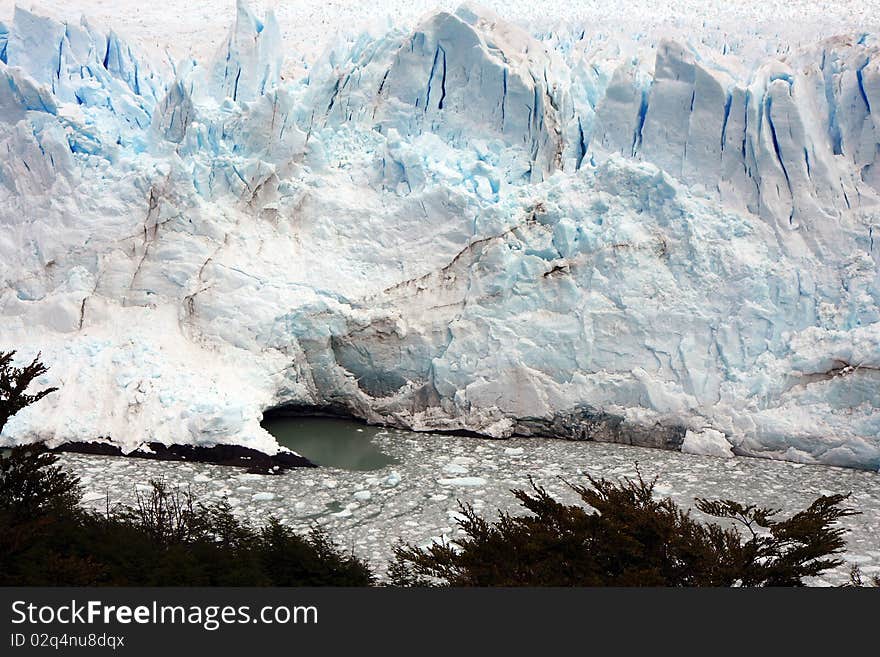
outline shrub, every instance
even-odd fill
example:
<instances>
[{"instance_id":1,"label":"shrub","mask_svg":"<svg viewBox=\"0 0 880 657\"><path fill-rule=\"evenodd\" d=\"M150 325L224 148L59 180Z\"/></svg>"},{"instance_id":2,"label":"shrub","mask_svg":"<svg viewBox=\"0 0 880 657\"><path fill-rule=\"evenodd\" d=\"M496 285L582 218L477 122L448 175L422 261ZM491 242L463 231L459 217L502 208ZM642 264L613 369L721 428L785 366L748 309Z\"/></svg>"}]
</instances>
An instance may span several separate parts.
<instances>
[{"instance_id":1,"label":"shrub","mask_svg":"<svg viewBox=\"0 0 880 657\"><path fill-rule=\"evenodd\" d=\"M369 567L352 554L341 552L325 533L316 528L303 538L273 518L259 531L237 519L226 501L198 504L190 493L168 487L163 481L154 481L149 495L137 494L135 506L108 507L103 515L80 508L82 493L78 478L57 466L58 456L36 446L13 448L8 456L0 456L0 585L104 585L127 586L168 585L270 585L303 586L337 585L362 586L374 583ZM21 368L12 367L14 352L0 352L0 430L11 415L56 390L50 387L34 394L25 392L34 380L48 370L38 359Z\"/></svg>"},{"instance_id":2,"label":"shrub","mask_svg":"<svg viewBox=\"0 0 880 657\"><path fill-rule=\"evenodd\" d=\"M51 387L33 394L27 394L27 390L35 379L45 373L47 369L39 360L39 356L26 366L19 368L13 366L12 361L16 351L4 352L0 351L0 432L9 418L22 409L38 401L58 389Z\"/></svg>"},{"instance_id":3,"label":"shrub","mask_svg":"<svg viewBox=\"0 0 880 657\"><path fill-rule=\"evenodd\" d=\"M850 581L843 586L852 587L857 587L880 588L880 574L871 576L864 576L858 565L852 565L850 573Z\"/></svg>"},{"instance_id":4,"label":"shrub","mask_svg":"<svg viewBox=\"0 0 880 657\"><path fill-rule=\"evenodd\" d=\"M271 572L274 586L298 586L306 582L314 586L366 586L374 583L374 577L365 563L359 560L351 553L341 553L337 547L322 530L315 528L305 537L300 536L273 518L260 530L256 550L264 570Z\"/></svg>"},{"instance_id":5,"label":"shrub","mask_svg":"<svg viewBox=\"0 0 880 657\"><path fill-rule=\"evenodd\" d=\"M39 518L50 513L61 514L73 514L77 513L81 492L78 479L57 466L58 457L40 447L23 446L12 449L8 457L0 459L0 512L14 519Z\"/></svg>"},{"instance_id":6,"label":"shrub","mask_svg":"<svg viewBox=\"0 0 880 657\"><path fill-rule=\"evenodd\" d=\"M57 549L71 538L72 529L85 518L78 504L81 493L78 480L57 466L57 456L32 447L17 447L12 450L10 455L0 459L0 585L50 585L61 582L77 585L89 585L93 579L93 565L89 556Z\"/></svg>"},{"instance_id":7,"label":"shrub","mask_svg":"<svg viewBox=\"0 0 880 657\"><path fill-rule=\"evenodd\" d=\"M711 516L733 520L747 529L750 535L744 543L739 536L731 555L737 582L744 586L802 586L804 578L817 576L826 571L843 565L844 561L832 555L843 553L845 529L836 525L839 519L857 513L840 505L850 496L838 494L818 497L808 508L780 521L774 519L779 511L753 506L745 506L729 500L717 501L697 499L696 507Z\"/></svg>"},{"instance_id":8,"label":"shrub","mask_svg":"<svg viewBox=\"0 0 880 657\"><path fill-rule=\"evenodd\" d=\"M152 482L151 493L138 495L134 506L109 507L101 514L80 509L81 491L77 478L57 467L57 455L19 446L0 460L0 585L64 585L169 586L221 585L236 586L362 586L371 584L374 578L367 565L352 554L343 552L318 528L303 538L273 518L264 528L256 529L236 518L227 502L197 504L190 492L168 487L163 481Z\"/></svg>"},{"instance_id":9,"label":"shrub","mask_svg":"<svg viewBox=\"0 0 880 657\"><path fill-rule=\"evenodd\" d=\"M844 550L843 530L834 526L837 520L854 512L840 506L847 496L820 497L808 508L783 521L775 521L776 510L743 506L735 502L698 500L696 505L703 513L741 523L750 530L746 539L736 527L698 521L668 498L658 499L654 496L655 481L647 482L639 477L616 482L589 477L590 486L569 485L587 506L565 505L552 498L545 489L532 482L531 489L512 491L529 515L515 516L503 512L495 523L484 520L469 505L461 505L463 540L422 549L399 543L388 574L394 584L402 586L732 586L803 585L803 577L814 576L843 563L832 556Z\"/></svg>"}]
</instances>

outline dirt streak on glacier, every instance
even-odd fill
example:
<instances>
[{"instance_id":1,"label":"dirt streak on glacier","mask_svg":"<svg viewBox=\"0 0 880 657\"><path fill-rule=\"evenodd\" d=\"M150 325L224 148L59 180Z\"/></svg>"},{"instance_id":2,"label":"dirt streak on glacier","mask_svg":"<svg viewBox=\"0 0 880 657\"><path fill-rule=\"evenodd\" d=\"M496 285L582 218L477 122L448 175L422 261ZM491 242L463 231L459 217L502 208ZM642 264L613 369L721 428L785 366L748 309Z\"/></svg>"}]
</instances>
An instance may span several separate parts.
<instances>
[{"instance_id":1,"label":"dirt streak on glacier","mask_svg":"<svg viewBox=\"0 0 880 657\"><path fill-rule=\"evenodd\" d=\"M278 445L259 425L264 409L284 405L338 410L373 422L420 430L465 430L498 437L522 434L624 442L723 455L742 454L877 469L880 462L880 336L876 228L880 187L880 63L876 35L842 36L756 62L683 41L636 42L533 36L476 5L432 13L414 25L328 47L301 77L283 78L284 42L272 11L261 17L240 1L232 29L211 61L152 62L113 34L16 10L12 24L0 27L0 313L0 346L43 356L60 391L10 421L1 434L5 443L109 439L129 450L144 442L234 443L274 453Z\"/></svg>"}]
</instances>

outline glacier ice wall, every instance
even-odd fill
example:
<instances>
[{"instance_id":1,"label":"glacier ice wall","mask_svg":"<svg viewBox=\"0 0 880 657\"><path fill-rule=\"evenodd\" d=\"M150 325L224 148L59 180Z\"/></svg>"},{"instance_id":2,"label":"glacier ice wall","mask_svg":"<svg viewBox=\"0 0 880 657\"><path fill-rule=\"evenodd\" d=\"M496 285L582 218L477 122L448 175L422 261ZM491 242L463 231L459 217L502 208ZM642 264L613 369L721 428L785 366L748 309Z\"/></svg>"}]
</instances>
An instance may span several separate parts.
<instances>
[{"instance_id":1,"label":"glacier ice wall","mask_svg":"<svg viewBox=\"0 0 880 657\"><path fill-rule=\"evenodd\" d=\"M301 77L283 78L284 43L272 12L260 17L241 0L229 36L209 61L150 62L116 34L38 16L19 8L0 37L0 346L43 356L60 391L12 419L3 430L3 441L112 439L130 450L145 441L243 444L272 452L278 447L259 424L264 409L284 404L324 408L403 427L612 440L720 454L738 453L859 467L880 468L880 290L878 286L880 166L880 53L874 35L840 36L782 56L747 62L727 52L667 39L654 45L529 33L474 5L428 15L414 26L332 43Z\"/></svg>"}]
</instances>

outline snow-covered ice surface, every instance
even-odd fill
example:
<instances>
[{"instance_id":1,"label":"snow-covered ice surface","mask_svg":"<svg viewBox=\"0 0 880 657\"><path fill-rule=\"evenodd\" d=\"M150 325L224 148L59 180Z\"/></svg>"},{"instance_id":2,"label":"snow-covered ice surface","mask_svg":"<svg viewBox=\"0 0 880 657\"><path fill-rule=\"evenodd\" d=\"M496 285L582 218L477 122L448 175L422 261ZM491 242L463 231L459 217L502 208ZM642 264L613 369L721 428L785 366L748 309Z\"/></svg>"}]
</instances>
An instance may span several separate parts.
<instances>
[{"instance_id":1,"label":"snow-covered ice surface","mask_svg":"<svg viewBox=\"0 0 880 657\"><path fill-rule=\"evenodd\" d=\"M783 517L802 509L820 495L852 491L851 506L863 513L843 520L848 529L846 565L811 583L836 585L847 581L850 564L858 564L865 574L880 573L880 488L875 472L738 457L728 459L617 445L517 438L504 441L388 430L375 437L376 445L402 462L370 473L325 468L291 470L280 476L250 475L231 467L64 454L61 464L83 478L87 506L104 510L108 493L112 502L133 502L135 491L155 478L193 492L198 499L209 501L225 497L241 517L258 524L272 514L303 533L315 522L325 527L335 540L369 561L382 576L397 537L421 546L436 540L454 540L460 531L455 521L459 500L471 503L485 516L495 516L498 509L516 511L515 501L509 489L527 487L530 475L559 499L573 503L577 500L559 477L576 483L583 473L612 478L635 475L636 464L645 477L659 476L657 494L670 497L683 506L691 507L695 497L726 498L783 509Z\"/></svg>"},{"instance_id":2,"label":"snow-covered ice surface","mask_svg":"<svg viewBox=\"0 0 880 657\"><path fill-rule=\"evenodd\" d=\"M540 33L567 26L606 34L650 38L662 33L690 34L695 39L741 42L761 40L784 49L814 42L820 38L843 32L875 31L880 24L880 4L875 0L843 0L829 3L815 0L747 0L739 3L726 0L668 0L660 4L652 0L578 0L574 3L557 0L484 0L481 4L520 26ZM77 22L83 13L99 25L115 28L141 48L159 53L169 52L176 60L187 56L202 59L212 56L224 37L235 0L201 0L187 4L166 0L146 3L136 0L0 0L0 21L11 16L16 5L62 20ZM456 0L386 0L369 4L347 0L268 0L264 6L274 9L286 47L286 58L292 67L324 48L329 36L355 34L366 28L380 30L403 24L411 24L430 11L440 9L452 11L461 3Z\"/></svg>"},{"instance_id":3,"label":"snow-covered ice surface","mask_svg":"<svg viewBox=\"0 0 880 657\"><path fill-rule=\"evenodd\" d=\"M266 13L242 0L237 4L38 3L35 13L3 3L0 17L0 345L28 358L41 351L58 392L14 417L3 430L4 443L110 438L130 450L145 441L240 444L274 453L278 445L259 425L264 409L277 405L331 407L374 422L420 430L470 430L493 436L554 435L876 469L880 466L880 54L876 3L727 2L619 3L585 2L572 12L563 3L497 2L501 16L476 5L414 4L284 3Z\"/></svg>"}]
</instances>

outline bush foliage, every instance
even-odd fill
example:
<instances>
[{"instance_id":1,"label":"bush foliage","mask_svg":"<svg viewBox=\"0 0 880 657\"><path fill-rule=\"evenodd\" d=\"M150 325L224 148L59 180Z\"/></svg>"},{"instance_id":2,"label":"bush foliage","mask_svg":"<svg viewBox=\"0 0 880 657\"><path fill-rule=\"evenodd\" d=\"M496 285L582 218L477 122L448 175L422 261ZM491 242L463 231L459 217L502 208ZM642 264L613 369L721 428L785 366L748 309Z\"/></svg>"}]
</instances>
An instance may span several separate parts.
<instances>
[{"instance_id":1,"label":"bush foliage","mask_svg":"<svg viewBox=\"0 0 880 657\"><path fill-rule=\"evenodd\" d=\"M320 529L314 529L304 538L274 519L258 530L237 519L226 501L209 504L196 503L191 493L169 488L162 481L154 481L149 495L138 495L135 506L108 507L103 515L86 510L80 505L82 493L78 478L57 466L58 457L40 447L17 447L0 459L0 585L95 585L140 586L156 585L305 586L338 585L362 586L373 583L373 575L367 565L352 554L342 552ZM52 387L30 395L26 389L48 369L37 359L22 368L12 366L13 352L0 352L0 428L15 413L56 390Z\"/></svg>"},{"instance_id":2,"label":"bush foliage","mask_svg":"<svg viewBox=\"0 0 880 657\"><path fill-rule=\"evenodd\" d=\"M4 352L0 351L0 432L10 417L25 407L38 401L58 389L51 387L33 394L26 393L27 389L35 379L45 373L47 369L39 360L39 356L26 366L19 368L11 365L16 351Z\"/></svg>"},{"instance_id":3,"label":"bush foliage","mask_svg":"<svg viewBox=\"0 0 880 657\"><path fill-rule=\"evenodd\" d=\"M667 498L658 499L654 494L655 481L647 482L640 476L636 479L611 480L589 477L590 486L570 485L586 506L561 504L534 482L530 490L512 491L529 514L518 516L502 513L494 523L483 519L469 505L461 505L463 540L421 548L399 543L388 573L396 585L499 586L801 586L807 578L843 564L836 556L844 549L843 530L835 522L855 512L841 506L848 496L838 495L817 498L807 509L784 520L776 520L777 511L726 501L697 500L697 508L706 514L731 521L725 524L701 522ZM735 525L746 527L745 537Z\"/></svg>"},{"instance_id":4,"label":"bush foliage","mask_svg":"<svg viewBox=\"0 0 880 657\"><path fill-rule=\"evenodd\" d=\"M135 506L119 506L98 514L81 508L79 480L56 466L57 455L19 446L0 462L0 585L33 585L193 586L197 585L274 586L370 585L374 578L367 565L351 554L344 553L318 528L304 538L274 519L258 530L236 519L226 501L207 504L196 503L191 494L155 481L149 494L139 496Z\"/></svg>"},{"instance_id":5,"label":"bush foliage","mask_svg":"<svg viewBox=\"0 0 880 657\"><path fill-rule=\"evenodd\" d=\"M460 505L463 540L422 549L400 542L387 572L393 585L410 586L802 586L806 579L840 566L845 532L836 522L856 512L843 506L848 495L820 496L805 510L779 521L777 510L725 500L697 499L696 509L725 523L702 522L667 498L655 497L655 480L647 482L640 476L617 481L588 477L590 486L569 485L585 505L564 505L532 481L531 490L512 491L528 514L519 516L502 513L494 523L481 518L470 505ZM38 447L18 447L0 459L0 585L96 585L363 586L375 583L368 564L341 550L319 528L302 537L272 517L261 529L238 520L227 502L198 503L191 494L154 480L149 495L138 494L134 506L107 507L102 514L82 508L80 480L57 465L58 457ZM26 389L47 369L37 359L23 368L12 367L13 352L0 352L0 430L11 415L51 393L54 387L30 395ZM866 582L856 567L850 577L850 586L880 585L878 577Z\"/></svg>"}]
</instances>

